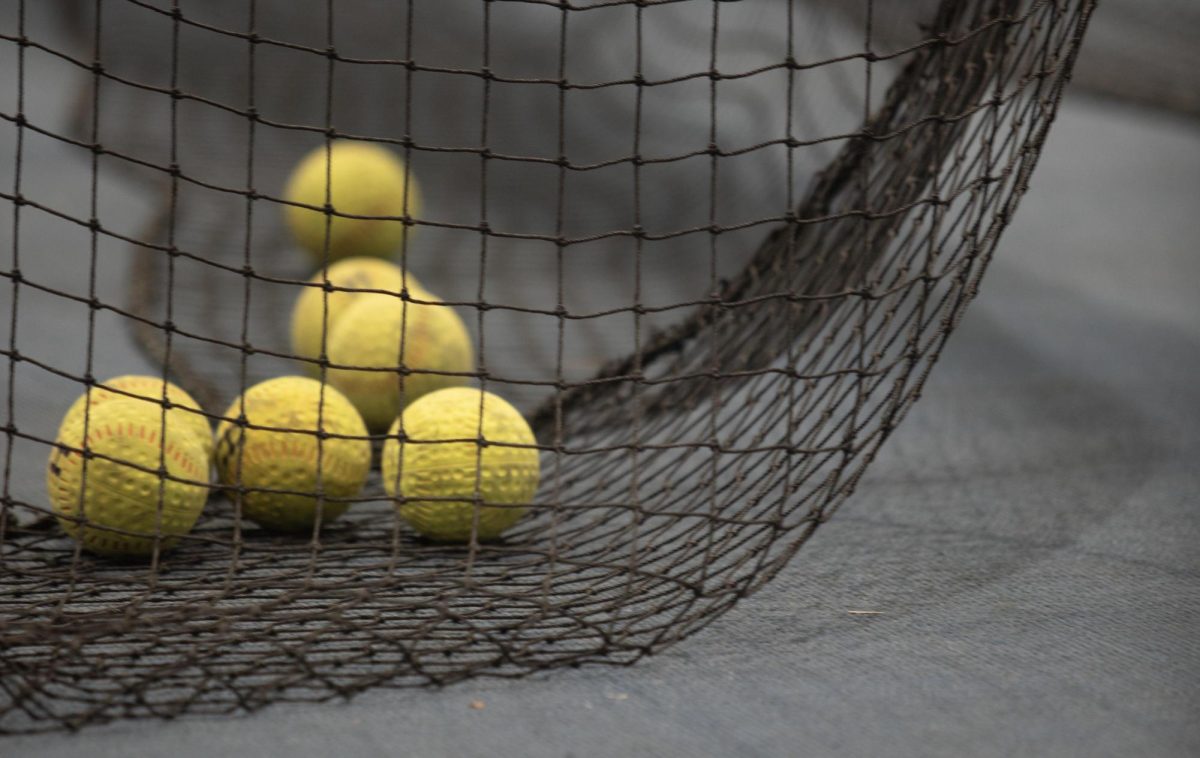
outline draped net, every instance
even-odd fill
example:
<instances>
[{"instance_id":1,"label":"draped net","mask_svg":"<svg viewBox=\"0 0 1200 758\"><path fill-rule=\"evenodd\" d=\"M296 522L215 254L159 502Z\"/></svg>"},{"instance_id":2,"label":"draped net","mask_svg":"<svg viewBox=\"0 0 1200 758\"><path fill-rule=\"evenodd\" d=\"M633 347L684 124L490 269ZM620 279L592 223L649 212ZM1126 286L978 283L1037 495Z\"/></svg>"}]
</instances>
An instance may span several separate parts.
<instances>
[{"instance_id":1,"label":"draped net","mask_svg":"<svg viewBox=\"0 0 1200 758\"><path fill-rule=\"evenodd\" d=\"M314 267L291 243L281 220L282 183L299 156L335 137L381 143L405 158L427 196L397 260L463 316L478 352L474 383L513 401L534 424L544 475L530 515L498 542L449 547L418 540L399 521L375 474L348 514L310 537L277 536L244 523L217 484L197 529L152 563L113 563L72 549L44 500L15 495L6 467L0 556L0 729L20 731L79 726L112 718L248 711L273 702L333 699L372 687L446 683L479 674L514 676L565 665L632 662L690 635L770 579L853 491L867 464L907 411L972 296L1031 176L1094 5L1090 0L967 0L830 3L772 0L334 2L110 0L62 3L71 43L53 45L26 32L27 2L13 2L0 39L20 60L4 75L32 88L40 60L83 72L71 128L53 130L26 116L21 95L1 115L12 134L62 143L86 169L132 180L154 199L150 220L132 229L69 212L22 191L21 178L43 169L16 149L17 178L0 196L16 220L36 214L81 227L94 242L119 243L135 251L128 290L119 300L54 289L21 274L20 257L36 243L14 233L4 276L10 297L6 445L50 447L53 437L13 422L15 367L73 381L80 393L89 381L95 313L119 318L158 372L181 383L214 417L248 385L297 370L286 339L289 308ZM89 369L27 355L16 342L22 292L33 290L85 306Z\"/></svg>"}]
</instances>

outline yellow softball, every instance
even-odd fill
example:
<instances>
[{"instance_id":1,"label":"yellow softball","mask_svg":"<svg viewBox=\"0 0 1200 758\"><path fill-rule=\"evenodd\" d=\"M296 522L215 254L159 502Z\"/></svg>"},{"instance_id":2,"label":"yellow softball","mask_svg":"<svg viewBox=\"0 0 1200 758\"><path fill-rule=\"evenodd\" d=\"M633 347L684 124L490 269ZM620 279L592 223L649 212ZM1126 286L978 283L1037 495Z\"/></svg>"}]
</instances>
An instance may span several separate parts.
<instances>
[{"instance_id":1,"label":"yellow softball","mask_svg":"<svg viewBox=\"0 0 1200 758\"><path fill-rule=\"evenodd\" d=\"M66 413L59 432L77 416L82 417L84 406L90 404L92 409L108 402L121 400L139 402L129 395L148 398L152 406L161 414L163 406L164 382L161 376L139 375L123 375L108 380L93 387L90 393L80 395ZM173 407L167 411L176 426L193 434L207 457L211 456L213 446L212 429L201 407L191 395L173 383L165 382L166 398Z\"/></svg>"},{"instance_id":2,"label":"yellow softball","mask_svg":"<svg viewBox=\"0 0 1200 758\"><path fill-rule=\"evenodd\" d=\"M48 461L47 486L54 513L64 530L91 552L104 555L146 556L152 553L157 538L161 550L167 550L192 529L202 510L208 494L209 460L193 432L177 423L181 418L168 414L164 435L161 408L144 400L112 398L94 406L88 414L86 441L84 437L84 413L65 418ZM83 454L78 451L86 448L93 454L84 467ZM164 466L167 477L158 476L160 466Z\"/></svg>"},{"instance_id":3,"label":"yellow softball","mask_svg":"<svg viewBox=\"0 0 1200 758\"><path fill-rule=\"evenodd\" d=\"M360 412L368 427L375 432L385 431L407 403L435 390L466 384L469 376L428 372L454 372L465 374L474 370L474 354L470 337L462 321L452 308L446 305L406 303L396 297L379 294L364 294L341 314L329 337L327 351L330 363L348 368L330 368L326 380L345 394ZM409 371L406 377L401 375L401 366Z\"/></svg>"},{"instance_id":4,"label":"yellow softball","mask_svg":"<svg viewBox=\"0 0 1200 758\"><path fill-rule=\"evenodd\" d=\"M217 429L215 461L221 483L248 488L242 503L243 515L266 528L287 531L306 531L312 529L319 510L322 523L333 520L346 511L350 504L343 501L358 494L366 481L372 452L361 417L345 397L336 390L307 377L285 377L267 380L252 387L230 405ZM248 425L244 429L235 421L243 411ZM318 429L331 436L318 443ZM328 499L318 499L318 490Z\"/></svg>"},{"instance_id":5,"label":"yellow softball","mask_svg":"<svg viewBox=\"0 0 1200 758\"><path fill-rule=\"evenodd\" d=\"M392 255L401 245L406 229L398 217L420 215L420 199L416 181L404 164L391 150L372 143L353 141L337 141L313 150L298 164L288 180L284 194L287 201L313 207L309 208L292 205L285 205L285 220L296 242L320 261L326 260L326 244L330 261L356 255L384 257ZM327 215L322 209L327 203L331 205L335 213L374 218L350 218L343 215Z\"/></svg>"},{"instance_id":6,"label":"yellow softball","mask_svg":"<svg viewBox=\"0 0 1200 758\"><path fill-rule=\"evenodd\" d=\"M321 284L327 281L334 286L352 291L337 290L326 293L322 287L302 287L291 314L291 350L297 357L316 360L320 356L323 328L327 347L330 333L344 311L364 293L352 290L382 290L399 294L405 285L411 296L421 300L433 299L411 274L407 274L398 266L383 259L366 257L350 257L331 264L324 274L319 273L310 279L310 283ZM306 371L315 376L320 372L317 363L302 361Z\"/></svg>"},{"instance_id":7,"label":"yellow softball","mask_svg":"<svg viewBox=\"0 0 1200 758\"><path fill-rule=\"evenodd\" d=\"M472 388L453 388L433 392L410 404L392 427L382 455L382 479L387 493L396 499L400 515L420 534L438 541L468 541L474 533L479 540L493 540L518 521L527 511L539 483L539 457L533 432L518 410L497 395ZM478 505L474 502L477 485L481 500ZM403 427L405 442L399 441L398 434ZM481 436L487 442L482 447L476 440Z\"/></svg>"}]
</instances>

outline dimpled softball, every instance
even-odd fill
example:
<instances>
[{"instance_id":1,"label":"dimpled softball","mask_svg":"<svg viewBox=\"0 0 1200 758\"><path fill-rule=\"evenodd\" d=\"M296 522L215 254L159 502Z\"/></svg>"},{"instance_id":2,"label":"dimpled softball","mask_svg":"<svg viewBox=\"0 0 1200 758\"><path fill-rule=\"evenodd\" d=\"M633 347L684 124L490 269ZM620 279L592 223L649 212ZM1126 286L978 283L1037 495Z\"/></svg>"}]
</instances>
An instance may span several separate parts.
<instances>
[{"instance_id":1,"label":"dimpled softball","mask_svg":"<svg viewBox=\"0 0 1200 758\"><path fill-rule=\"evenodd\" d=\"M352 368L329 368L326 380L346 395L359 411L372 432L382 432L389 427L406 404L436 390L466 384L468 376L427 373L431 371L467 373L474 370L474 355L471 340L463 322L450 306L406 303L396 297L380 294L364 294L343 313L331 332L327 347L328 358L332 364ZM403 377L398 370L401 364L411 372ZM391 369L382 371L360 370L364 368Z\"/></svg>"},{"instance_id":2,"label":"dimpled softball","mask_svg":"<svg viewBox=\"0 0 1200 758\"><path fill-rule=\"evenodd\" d=\"M365 293L335 290L327 293L320 287L303 287L291 314L291 344L293 354L301 358L318 359L321 351L323 320L327 347L329 334L347 308ZM310 279L310 283L321 284L326 280L337 288L380 290L398 293L406 286L411 296L421 300L433 299L411 274L406 275L400 267L386 260L367 257L351 257L331 264L324 274L319 273ZM302 361L305 371L315 376L320 372L317 363Z\"/></svg>"},{"instance_id":3,"label":"dimpled softball","mask_svg":"<svg viewBox=\"0 0 1200 758\"><path fill-rule=\"evenodd\" d=\"M202 510L208 494L209 460L194 434L168 415L164 436L161 407L137 399L111 399L94 406L88 414L86 445L84 438L84 416L81 412L65 419L48 462L47 487L54 512L64 530L90 552L113 556L147 556L153 552L157 534L162 551L171 547L192 529ZM85 448L94 453L86 465L86 488L82 453L77 451ZM155 472L163 465L169 477L163 479ZM144 467L147 472L126 464Z\"/></svg>"},{"instance_id":4,"label":"dimpled softball","mask_svg":"<svg viewBox=\"0 0 1200 758\"><path fill-rule=\"evenodd\" d=\"M228 486L241 484L250 490L244 495L242 514L265 528L286 531L311 531L318 512L318 412L321 417L321 429L327 433L357 438L327 437L320 447L321 488L328 499L320 503L321 522L329 522L344 513L350 504L335 499L356 496L366 481L372 452L361 417L347 399L336 390L325 385L323 408L321 402L322 384L305 376L270 379L250 388L225 411L225 420L218 425L215 461L220 481ZM234 422L244 408L248 425L279 429L243 428ZM285 490L289 492L273 492L260 490Z\"/></svg>"},{"instance_id":5,"label":"dimpled softball","mask_svg":"<svg viewBox=\"0 0 1200 758\"><path fill-rule=\"evenodd\" d=\"M92 409L111 401L138 401L130 395L148 398L155 411L161 414L164 380L160 377L145 375L123 375L108 380L93 387L90 393L84 392L68 410L60 427L60 431L77 416L82 417L84 407L89 403ZM174 425L193 434L205 453L206 457L211 457L213 445L212 430L202 408L191 395L173 383L166 382L166 398L173 407L167 411Z\"/></svg>"},{"instance_id":6,"label":"dimpled softball","mask_svg":"<svg viewBox=\"0 0 1200 758\"><path fill-rule=\"evenodd\" d=\"M328 225L328 260L333 261L355 255L383 257L391 256L401 245L405 233L403 222L393 219L328 216L320 209L328 202L336 213L358 216L417 216L421 210L416 180L392 151L375 144L353 141L337 141L314 149L295 168L285 188L285 200L313 207L285 206L285 220L296 242L320 262L326 258L326 234Z\"/></svg>"},{"instance_id":7,"label":"dimpled softball","mask_svg":"<svg viewBox=\"0 0 1200 758\"><path fill-rule=\"evenodd\" d=\"M534 447L512 447L507 445L535 445L535 438L527 422L515 408L497 395L470 388L451 388L432 393L411 404L391 428L382 456L382 478L389 496L405 498L397 504L401 516L419 533L433 540L463 542L470 540L474 525L479 541L495 539L524 515L539 483L539 454ZM483 410L482 436L489 444L481 448L475 441L441 442L437 440L474 440L480 436L481 393ZM478 468L478 487L482 497L476 525L474 497ZM401 443L397 436L402 425L407 441ZM461 500L422 500L429 498L461 498Z\"/></svg>"}]
</instances>

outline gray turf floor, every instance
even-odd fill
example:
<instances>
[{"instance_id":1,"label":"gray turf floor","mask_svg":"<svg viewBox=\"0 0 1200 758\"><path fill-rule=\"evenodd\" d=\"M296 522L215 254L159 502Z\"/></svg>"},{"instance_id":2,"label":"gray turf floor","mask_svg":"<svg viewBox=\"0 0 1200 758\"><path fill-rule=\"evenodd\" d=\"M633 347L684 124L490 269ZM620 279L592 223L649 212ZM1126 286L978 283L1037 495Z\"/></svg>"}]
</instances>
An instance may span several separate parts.
<instances>
[{"instance_id":1,"label":"gray turf floor","mask_svg":"<svg viewBox=\"0 0 1200 758\"><path fill-rule=\"evenodd\" d=\"M1200 296L1200 124L1166 115L1094 101L1075 94L1064 106L1033 184L961 329L954 337L924 396L869 473L858 493L773 582L698 635L631 668L567 670L519 681L475 681L441 690L373 691L346 704L278 707L237 719L120 723L69 734L0 740L3 756L310 755L616 756L965 755L1166 756L1200 754ZM21 342L51 351L77 350L61 314L32 298L22 303ZM81 275L53 257L77 244L78 232L48 223L30 265L74 282ZM26 394L25 417L59 412L51 386ZM108 206L139 213L140 199L118 185L106 189ZM102 358L102 374L126 370L131 357L117 349ZM11 150L7 129L0 145L0 168ZM79 203L87 188L57 189ZM0 220L0 240L9 240L8 216ZM55 161L50 151L27 159Z\"/></svg>"}]
</instances>

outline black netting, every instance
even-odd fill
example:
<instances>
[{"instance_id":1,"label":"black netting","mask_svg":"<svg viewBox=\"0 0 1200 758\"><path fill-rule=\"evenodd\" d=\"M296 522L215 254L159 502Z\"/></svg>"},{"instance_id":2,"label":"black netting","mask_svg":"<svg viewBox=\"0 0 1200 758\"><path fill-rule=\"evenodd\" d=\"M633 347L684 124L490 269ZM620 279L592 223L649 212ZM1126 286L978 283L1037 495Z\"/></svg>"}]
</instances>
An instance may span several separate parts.
<instances>
[{"instance_id":1,"label":"black netting","mask_svg":"<svg viewBox=\"0 0 1200 758\"><path fill-rule=\"evenodd\" d=\"M443 683L481 674L514 676L561 665L632 662L694 632L771 578L853 489L879 446L904 416L973 293L1029 179L1074 61L1093 0L948 0L938 3L669 0L354 2L105 0L59 3L64 32L43 39L32 29L30 0L9 0L0 23L13 90L0 115L12 140L11 183L0 191L13 220L7 279L6 461L0 539L0 727L21 732L124 717L251 710L272 702L329 699L372 687ZM464 319L477 355L470 381L513 402L533 424L543 473L530 513L499 540L452 546L420 540L397 515L375 471L346 516L295 536L269 532L240 517L244 488L214 484L200 524L174 548L142 561L113 561L83 552L58 527L44 492L21 483L22 451L49 456L59 420L19 414L32 386L61 387L60 413L92 382L106 320L133 334L151 369L193 393L214 423L246 386L300 370L288 344L288 312L317 266L295 247L281 219L285 178L304 154L336 139L382 144L403 159L424 190L422 208L393 218L407 230L395 260ZM76 227L89 275L73 290L32 275L34 222ZM70 156L76 182L90 183L87 208L65 207L28 189L39 173L63 170L36 160L43 143ZM83 347L36 345L27 313L37 300L58 302ZM74 82L73 108L59 120L36 117L28 105L50 68ZM151 219L130 222L99 187L102 179L131 183L154 197ZM121 293L98 285L116 250L133 251Z\"/></svg>"}]
</instances>

